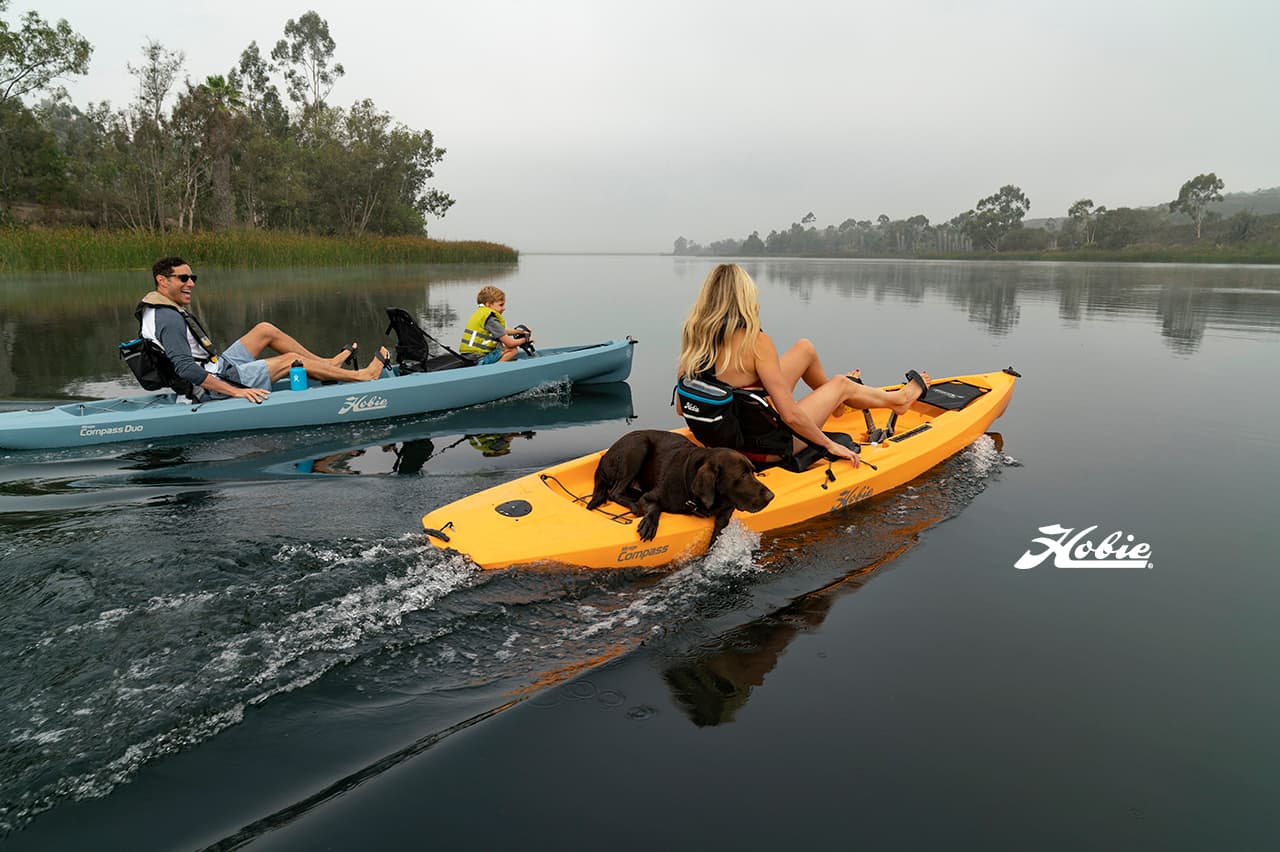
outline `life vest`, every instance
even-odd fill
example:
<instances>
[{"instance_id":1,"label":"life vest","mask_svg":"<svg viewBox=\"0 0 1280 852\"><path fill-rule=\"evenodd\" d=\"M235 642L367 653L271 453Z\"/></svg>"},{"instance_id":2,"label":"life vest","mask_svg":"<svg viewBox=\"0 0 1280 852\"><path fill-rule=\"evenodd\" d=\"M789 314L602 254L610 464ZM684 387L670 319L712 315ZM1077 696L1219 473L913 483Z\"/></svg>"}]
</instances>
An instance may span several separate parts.
<instances>
[{"instance_id":1,"label":"life vest","mask_svg":"<svg viewBox=\"0 0 1280 852\"><path fill-rule=\"evenodd\" d=\"M187 328L187 338L192 358L209 373L215 373L218 368L217 350L198 318L176 303L153 290L144 296L137 305L134 313L139 323L139 340L121 345L122 355L145 389L154 390L167 385L180 395L193 398L193 385L177 376L157 337L155 315L156 310L174 310L178 312ZM152 345L134 345L145 341Z\"/></svg>"},{"instance_id":2,"label":"life vest","mask_svg":"<svg viewBox=\"0 0 1280 852\"><path fill-rule=\"evenodd\" d=\"M499 343L498 338L490 334L485 328L485 324L490 316L496 317L505 330L506 326L504 317L499 313L484 305L479 305L467 321L460 346L460 353L469 357L477 357L487 355L496 349Z\"/></svg>"}]
</instances>

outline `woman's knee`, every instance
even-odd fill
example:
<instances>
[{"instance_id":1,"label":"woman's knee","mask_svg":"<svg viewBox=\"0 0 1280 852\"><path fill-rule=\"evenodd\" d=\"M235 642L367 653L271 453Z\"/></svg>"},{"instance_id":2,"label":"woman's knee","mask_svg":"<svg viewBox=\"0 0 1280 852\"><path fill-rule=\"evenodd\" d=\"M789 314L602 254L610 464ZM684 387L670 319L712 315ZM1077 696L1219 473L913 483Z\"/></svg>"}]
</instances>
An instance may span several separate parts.
<instances>
[{"instance_id":1,"label":"woman's knee","mask_svg":"<svg viewBox=\"0 0 1280 852\"><path fill-rule=\"evenodd\" d=\"M791 346L786 355L793 359L799 359L806 366L817 359L817 353L816 346L807 338L800 338Z\"/></svg>"}]
</instances>

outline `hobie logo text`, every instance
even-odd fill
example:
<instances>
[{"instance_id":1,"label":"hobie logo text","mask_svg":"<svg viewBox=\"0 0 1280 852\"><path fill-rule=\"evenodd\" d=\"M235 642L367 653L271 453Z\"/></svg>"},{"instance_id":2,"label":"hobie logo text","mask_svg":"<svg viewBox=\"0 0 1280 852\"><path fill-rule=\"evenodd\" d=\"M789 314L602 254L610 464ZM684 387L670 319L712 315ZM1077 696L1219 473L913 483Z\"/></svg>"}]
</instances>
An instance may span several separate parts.
<instances>
[{"instance_id":1,"label":"hobie logo text","mask_svg":"<svg viewBox=\"0 0 1280 852\"><path fill-rule=\"evenodd\" d=\"M353 396L347 397L337 414L341 415L351 412L360 412L383 409L387 407L389 403L386 399L377 395L364 395L359 397Z\"/></svg>"},{"instance_id":2,"label":"hobie logo text","mask_svg":"<svg viewBox=\"0 0 1280 852\"><path fill-rule=\"evenodd\" d=\"M1152 568L1150 544L1135 542L1135 537L1117 530L1095 544L1089 537L1097 528L1096 524L1078 531L1055 524L1038 528L1046 536L1033 538L1032 545L1041 545L1042 549L1028 549L1015 563L1014 567L1021 570L1036 568L1052 555L1054 568Z\"/></svg>"}]
</instances>

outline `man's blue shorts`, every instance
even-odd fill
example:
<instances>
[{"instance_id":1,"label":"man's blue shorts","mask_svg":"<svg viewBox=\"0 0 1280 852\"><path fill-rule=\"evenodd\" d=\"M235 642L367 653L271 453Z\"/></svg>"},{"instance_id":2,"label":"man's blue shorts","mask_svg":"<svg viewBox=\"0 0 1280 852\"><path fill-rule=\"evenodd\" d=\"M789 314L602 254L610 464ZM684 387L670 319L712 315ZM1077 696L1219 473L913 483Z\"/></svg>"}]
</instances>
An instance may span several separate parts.
<instances>
[{"instance_id":1,"label":"man's blue shorts","mask_svg":"<svg viewBox=\"0 0 1280 852\"><path fill-rule=\"evenodd\" d=\"M219 355L219 363L218 376L238 383L244 386L270 390L271 386L270 372L265 360L254 358L239 339L234 344Z\"/></svg>"},{"instance_id":2,"label":"man's blue shorts","mask_svg":"<svg viewBox=\"0 0 1280 852\"><path fill-rule=\"evenodd\" d=\"M499 346L492 351L480 359L475 363L478 365L485 365L498 362L501 358L503 351L503 347Z\"/></svg>"}]
</instances>

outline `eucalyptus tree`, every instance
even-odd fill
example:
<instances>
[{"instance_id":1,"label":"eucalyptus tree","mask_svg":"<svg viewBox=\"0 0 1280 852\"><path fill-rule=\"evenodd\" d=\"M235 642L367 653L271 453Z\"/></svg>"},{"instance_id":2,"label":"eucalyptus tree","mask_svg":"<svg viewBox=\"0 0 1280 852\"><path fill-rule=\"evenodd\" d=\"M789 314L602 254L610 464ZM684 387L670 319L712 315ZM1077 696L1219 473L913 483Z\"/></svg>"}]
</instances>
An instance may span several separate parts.
<instances>
[{"instance_id":1,"label":"eucalyptus tree","mask_svg":"<svg viewBox=\"0 0 1280 852\"><path fill-rule=\"evenodd\" d=\"M1023 217L1032 205L1021 189L1014 185L1004 185L997 193L979 200L975 209L970 211L963 225L965 233L977 244L982 245L992 251L999 251L1001 243L1009 232L1021 227Z\"/></svg>"},{"instance_id":2,"label":"eucalyptus tree","mask_svg":"<svg viewBox=\"0 0 1280 852\"><path fill-rule=\"evenodd\" d=\"M278 91L271 78L273 67L262 57L258 44L254 40L242 52L237 66L229 71L226 81L240 93L245 110L254 121L262 124L274 132L286 131L288 127L288 116Z\"/></svg>"},{"instance_id":3,"label":"eucalyptus tree","mask_svg":"<svg viewBox=\"0 0 1280 852\"><path fill-rule=\"evenodd\" d=\"M92 48L88 41L73 30L66 20L62 19L51 25L35 12L31 11L23 15L21 27L15 30L7 21L0 19L0 104L36 91L48 89L55 80L69 74L87 74ZM11 0L0 0L0 13L7 12Z\"/></svg>"},{"instance_id":4,"label":"eucalyptus tree","mask_svg":"<svg viewBox=\"0 0 1280 852\"><path fill-rule=\"evenodd\" d=\"M326 121L317 137L313 191L317 220L329 223L329 227L346 234L361 234L368 231L391 234L425 234L427 215L441 217L454 202L450 196L425 185L434 175L434 167L445 155L445 149L436 147L431 131L415 131L394 122L390 115L378 109L372 100L364 99L345 111L336 109L325 112Z\"/></svg>"},{"instance_id":5,"label":"eucalyptus tree","mask_svg":"<svg viewBox=\"0 0 1280 852\"><path fill-rule=\"evenodd\" d=\"M227 79L241 94L247 119L238 130L232 183L241 222L252 227L267 226L284 221L281 213L297 209L305 200L304 182L298 179L299 170L289 115L278 90L272 80L273 68L263 57L256 42L251 42L242 52L237 66L228 73Z\"/></svg>"},{"instance_id":6,"label":"eucalyptus tree","mask_svg":"<svg viewBox=\"0 0 1280 852\"><path fill-rule=\"evenodd\" d=\"M1207 207L1211 202L1222 201L1221 191L1225 185L1223 180L1217 177L1214 172L1199 175L1187 181L1182 185L1178 198L1169 203L1169 211L1186 214L1194 221L1196 229L1196 240L1200 239Z\"/></svg>"},{"instance_id":7,"label":"eucalyptus tree","mask_svg":"<svg viewBox=\"0 0 1280 852\"><path fill-rule=\"evenodd\" d=\"M179 144L178 190L181 196L178 218L179 227L194 228L196 223L197 203L202 191L207 187L210 198L208 213L202 221L216 229L228 228L236 221L232 188L232 151L241 130L247 122L240 90L223 75L212 75L199 85L188 84L188 90L180 95L172 115L172 135Z\"/></svg>"},{"instance_id":8,"label":"eucalyptus tree","mask_svg":"<svg viewBox=\"0 0 1280 852\"><path fill-rule=\"evenodd\" d=\"M164 110L164 104L185 61L184 52L170 50L157 40L148 39L142 50L144 62L139 65L127 64L128 71L138 80L137 96L131 112L132 140L142 186L138 210L142 219L150 229L163 230L167 223L166 195L168 180L172 171L175 151Z\"/></svg>"},{"instance_id":9,"label":"eucalyptus tree","mask_svg":"<svg viewBox=\"0 0 1280 852\"><path fill-rule=\"evenodd\" d=\"M336 44L330 33L328 23L314 11L308 11L297 19L288 19L284 31L285 37L277 42L271 53L271 57L285 78L289 97L307 114L323 106L336 81L346 73L342 64L333 62Z\"/></svg>"},{"instance_id":10,"label":"eucalyptus tree","mask_svg":"<svg viewBox=\"0 0 1280 852\"><path fill-rule=\"evenodd\" d=\"M51 25L35 12L28 12L17 29L0 17L0 220L7 215L6 202L20 198L51 200L53 195L65 192L66 184L61 154L55 141L21 100L24 95L51 88L54 81L67 74L86 74L92 49L88 41L72 30L65 19ZM10 0L0 0L0 15L8 10Z\"/></svg>"},{"instance_id":11,"label":"eucalyptus tree","mask_svg":"<svg viewBox=\"0 0 1280 852\"><path fill-rule=\"evenodd\" d=\"M1104 211L1106 208L1095 208L1093 200L1087 198L1078 200L1068 208L1067 215L1073 229L1081 235L1081 245L1091 245L1094 241L1095 233L1095 218L1098 213Z\"/></svg>"}]
</instances>

